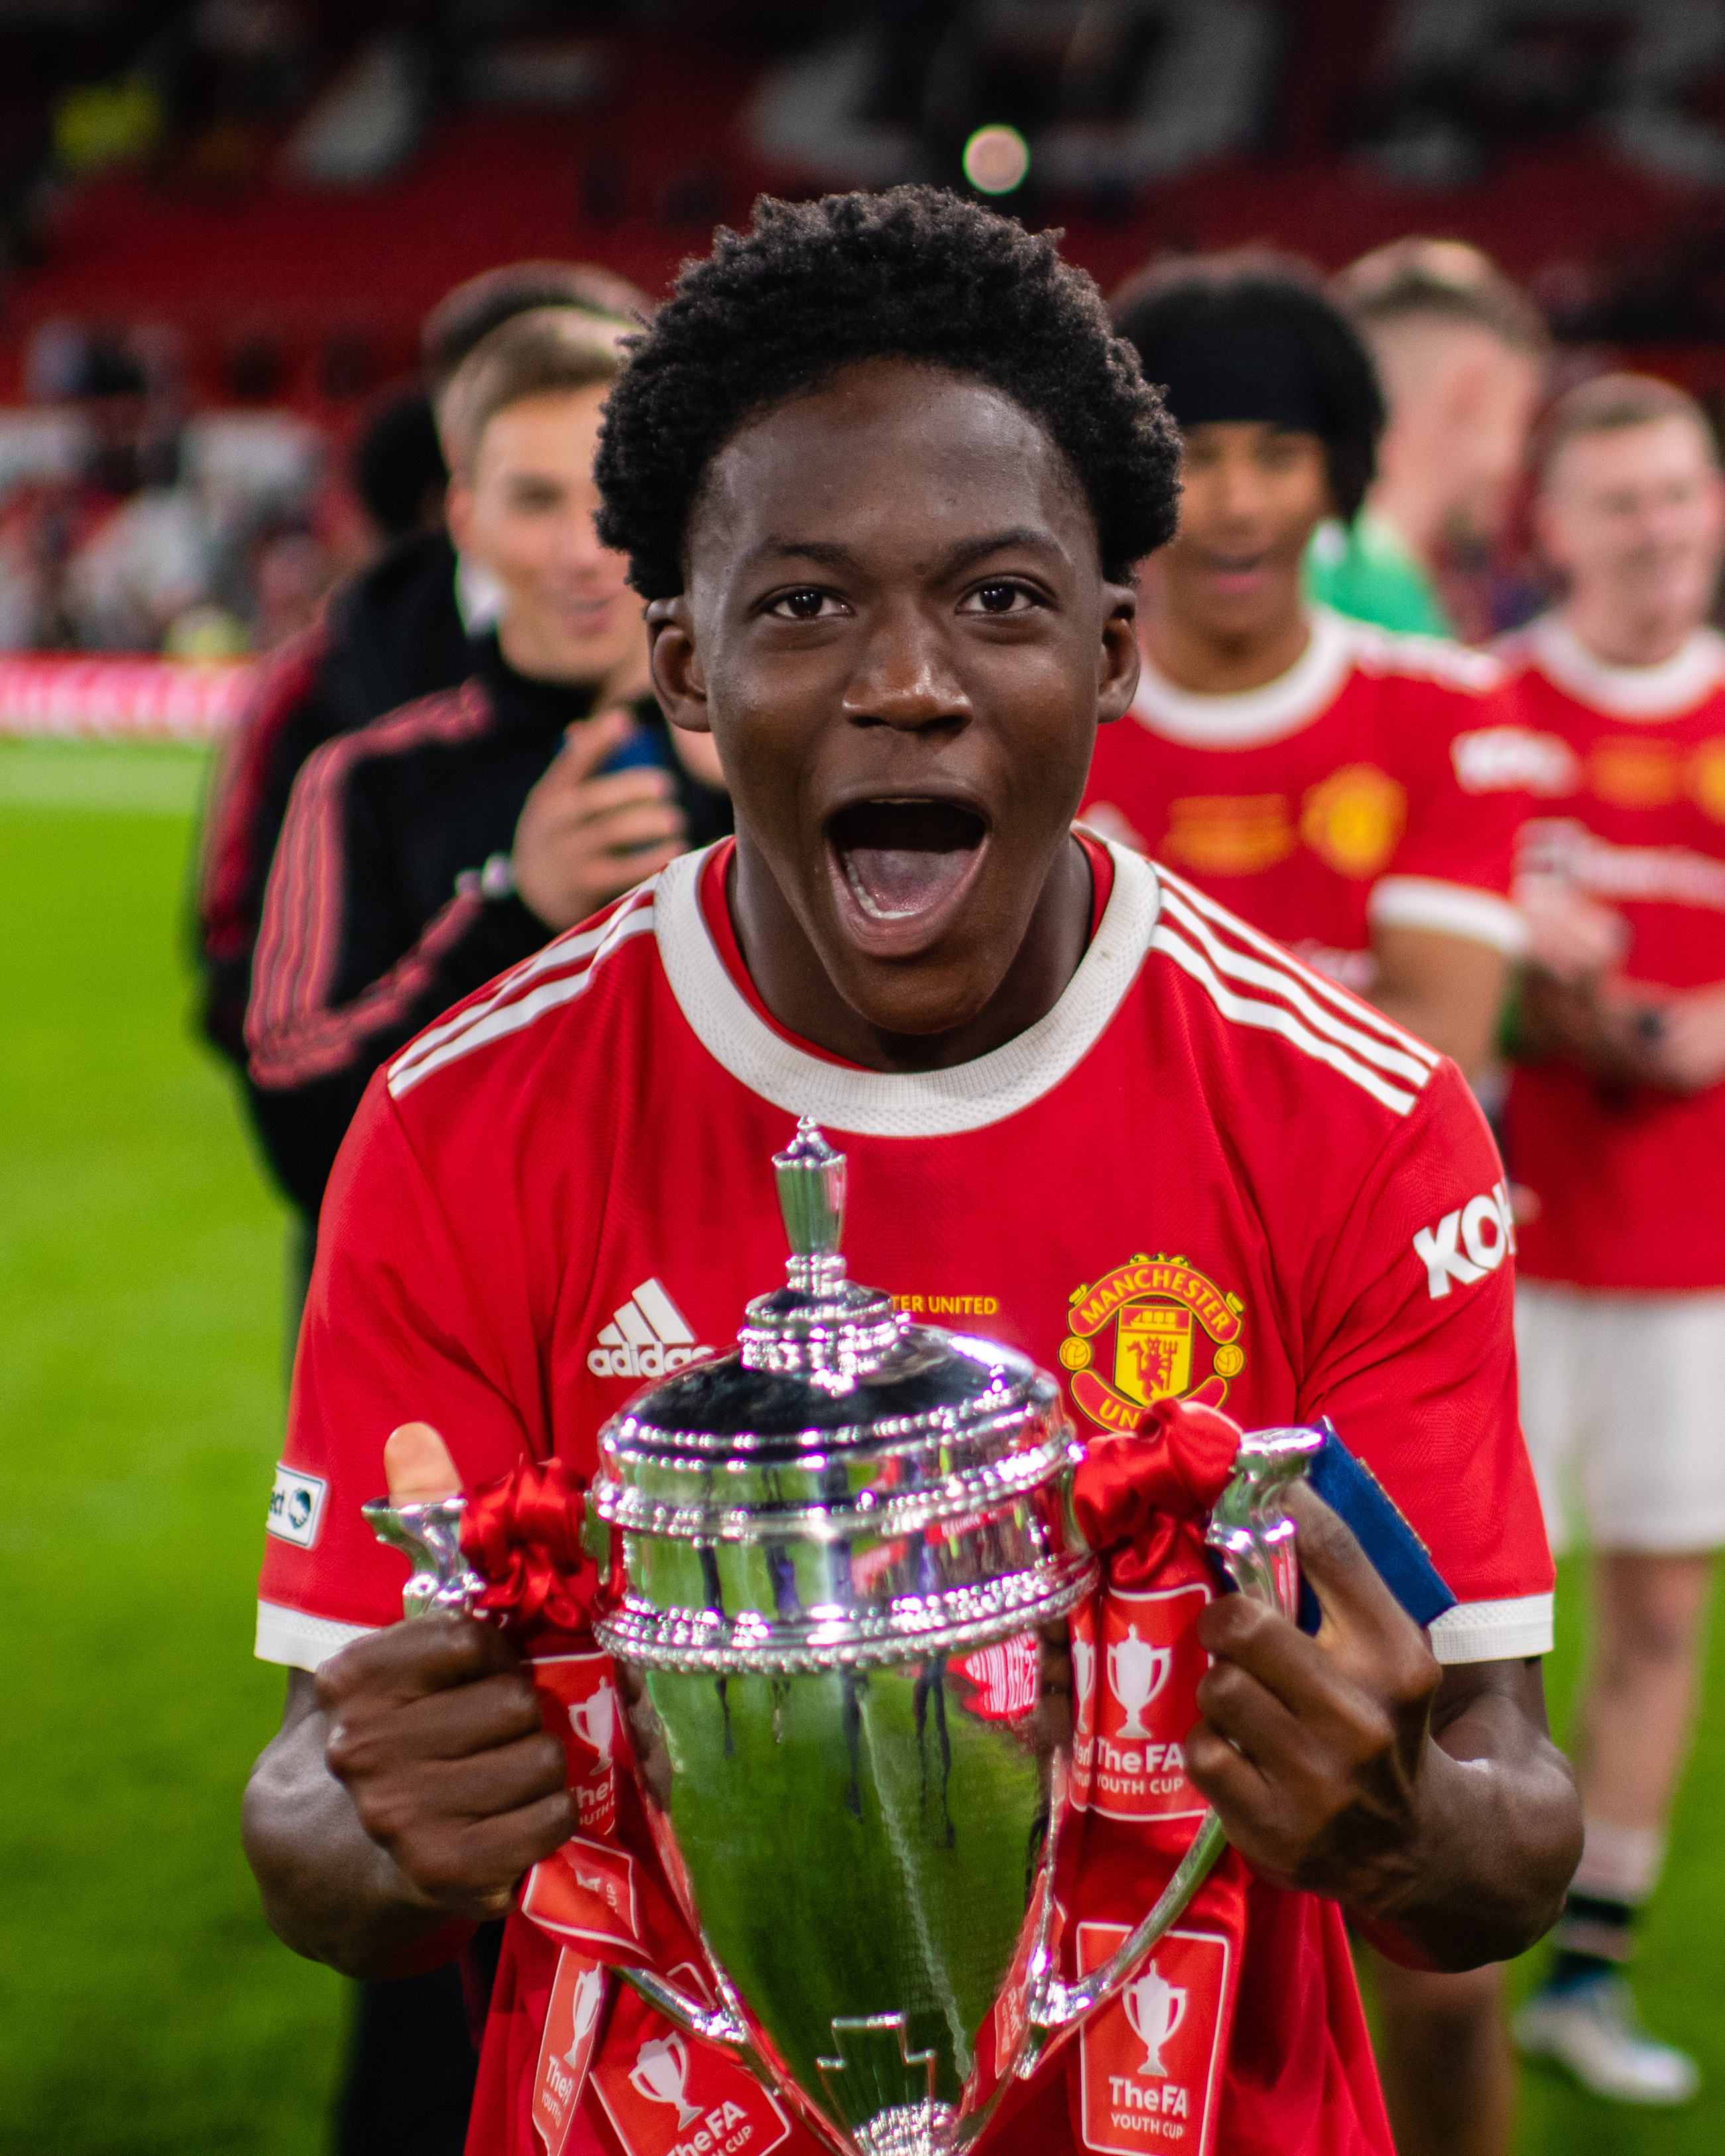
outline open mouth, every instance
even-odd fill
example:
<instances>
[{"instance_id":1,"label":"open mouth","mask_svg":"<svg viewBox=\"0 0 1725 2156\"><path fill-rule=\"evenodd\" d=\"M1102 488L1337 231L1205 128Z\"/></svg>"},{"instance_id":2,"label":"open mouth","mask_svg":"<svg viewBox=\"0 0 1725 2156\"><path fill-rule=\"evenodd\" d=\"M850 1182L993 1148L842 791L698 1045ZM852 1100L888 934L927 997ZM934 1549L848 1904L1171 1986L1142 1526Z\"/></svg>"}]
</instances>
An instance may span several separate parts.
<instances>
[{"instance_id":1,"label":"open mouth","mask_svg":"<svg viewBox=\"0 0 1725 2156\"><path fill-rule=\"evenodd\" d=\"M1247 553L1209 552L1205 557L1205 565L1213 580L1224 587L1249 584L1255 581L1265 568L1268 561L1267 552L1260 552Z\"/></svg>"},{"instance_id":2,"label":"open mouth","mask_svg":"<svg viewBox=\"0 0 1725 2156\"><path fill-rule=\"evenodd\" d=\"M980 815L955 803L925 798L894 798L860 802L838 814L829 825L829 843L844 888L865 920L886 930L895 924L927 923L957 900L978 860L988 827Z\"/></svg>"}]
</instances>

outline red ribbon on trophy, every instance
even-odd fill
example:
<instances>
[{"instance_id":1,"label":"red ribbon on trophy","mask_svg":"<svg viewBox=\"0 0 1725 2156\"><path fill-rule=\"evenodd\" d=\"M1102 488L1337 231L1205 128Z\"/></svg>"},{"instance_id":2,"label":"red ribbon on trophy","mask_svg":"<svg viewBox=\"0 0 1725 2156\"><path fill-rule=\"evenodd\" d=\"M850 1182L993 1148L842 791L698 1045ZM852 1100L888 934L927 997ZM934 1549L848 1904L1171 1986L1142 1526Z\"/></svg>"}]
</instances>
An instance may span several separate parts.
<instances>
[{"instance_id":1,"label":"red ribbon on trophy","mask_svg":"<svg viewBox=\"0 0 1725 2156\"><path fill-rule=\"evenodd\" d=\"M1184 1742L1199 1717L1194 1692L1209 1659L1195 1635L1197 1616L1217 1590L1215 1569L1204 1543L1204 1520L1231 1476L1242 1432L1216 1409L1170 1399L1157 1403L1135 1432L1093 1440L1076 1475L1072 1502L1085 1538L1103 1559L1100 1584L1070 1617L1074 1717L1069 1805L1054 1869L1052 1944L1069 1982L1103 1965L1163 1892L1191 1843L1207 1805L1184 1774ZM1213 2150L1245 1933L1247 1871L1230 1849L1117 1997L1086 2018L1067 2051L1065 2085L1072 2135L1086 2149L1135 2156L1163 2141L1199 2156ZM973 2102L986 2102L1021 2035L1029 1970L1014 1969L979 2037ZM1030 2114L1047 2101L1045 2074L1005 2096L979 2146L1006 2146L1035 2130Z\"/></svg>"}]
</instances>

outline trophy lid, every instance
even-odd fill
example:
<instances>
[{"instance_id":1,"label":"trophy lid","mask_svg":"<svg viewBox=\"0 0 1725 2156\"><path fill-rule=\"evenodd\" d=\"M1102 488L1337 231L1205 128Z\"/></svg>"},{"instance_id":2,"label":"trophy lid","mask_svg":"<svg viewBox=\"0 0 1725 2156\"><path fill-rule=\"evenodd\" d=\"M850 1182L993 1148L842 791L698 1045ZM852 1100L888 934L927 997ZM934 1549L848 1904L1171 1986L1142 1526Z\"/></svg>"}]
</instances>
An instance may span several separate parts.
<instances>
[{"instance_id":1,"label":"trophy lid","mask_svg":"<svg viewBox=\"0 0 1725 2156\"><path fill-rule=\"evenodd\" d=\"M962 1416L971 1408L993 1419L1047 1382L1015 1350L912 1323L896 1312L890 1296L851 1280L839 1251L846 1190L846 1159L804 1116L790 1145L773 1157L778 1199L791 1249L785 1285L750 1301L736 1350L691 1364L639 1395L603 1434L701 1454L793 1455L812 1445L865 1444L932 1414Z\"/></svg>"},{"instance_id":2,"label":"trophy lid","mask_svg":"<svg viewBox=\"0 0 1725 2156\"><path fill-rule=\"evenodd\" d=\"M821 1629L836 1624L854 1651L871 1653L925 1620L932 1636L958 1623L957 1591L968 1625L1001 1626L1067 1594L1089 1561L1076 1551L1050 1570L1045 1560L1066 1536L1049 1525L1042 1496L1069 1475L1072 1443L1056 1383L1014 1348L914 1323L895 1312L890 1296L850 1279L840 1250L847 1163L807 1116L773 1163L790 1250L785 1285L752 1299L732 1352L691 1363L641 1393L599 1433L603 1468L590 1492L594 1512L625 1535L636 1630L627 1611L611 1625L618 1650L641 1653L650 1637L676 1655L726 1609L724 1656L803 1651ZM702 1552L766 1546L766 1569L724 1586L724 1563L701 1586L670 1558L671 1544ZM819 1567L822 1589L795 1616L787 1601L787 1551L820 1548L834 1553ZM907 1617L902 1585L921 1566L922 1620ZM967 1578L929 1597L927 1586L960 1559ZM983 1577L999 1566L1013 1574L1015 1586Z\"/></svg>"}]
</instances>

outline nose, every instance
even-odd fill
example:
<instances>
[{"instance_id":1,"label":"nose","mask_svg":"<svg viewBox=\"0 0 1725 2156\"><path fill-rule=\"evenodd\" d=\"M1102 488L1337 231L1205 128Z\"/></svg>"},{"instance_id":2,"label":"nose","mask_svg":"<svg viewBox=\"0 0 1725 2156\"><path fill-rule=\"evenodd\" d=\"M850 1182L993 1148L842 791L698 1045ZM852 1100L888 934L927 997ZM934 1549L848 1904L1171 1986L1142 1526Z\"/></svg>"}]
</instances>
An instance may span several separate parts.
<instances>
[{"instance_id":1,"label":"nose","mask_svg":"<svg viewBox=\"0 0 1725 2156\"><path fill-rule=\"evenodd\" d=\"M901 732L958 731L969 722L973 709L939 626L917 607L896 608L878 623L865 643L859 665L846 689L843 704L845 716L855 723L884 725Z\"/></svg>"},{"instance_id":2,"label":"nose","mask_svg":"<svg viewBox=\"0 0 1725 2156\"><path fill-rule=\"evenodd\" d=\"M1220 521L1235 527L1252 526L1258 521L1264 510L1265 490L1261 477L1244 459L1228 461L1219 475L1218 501Z\"/></svg>"}]
</instances>

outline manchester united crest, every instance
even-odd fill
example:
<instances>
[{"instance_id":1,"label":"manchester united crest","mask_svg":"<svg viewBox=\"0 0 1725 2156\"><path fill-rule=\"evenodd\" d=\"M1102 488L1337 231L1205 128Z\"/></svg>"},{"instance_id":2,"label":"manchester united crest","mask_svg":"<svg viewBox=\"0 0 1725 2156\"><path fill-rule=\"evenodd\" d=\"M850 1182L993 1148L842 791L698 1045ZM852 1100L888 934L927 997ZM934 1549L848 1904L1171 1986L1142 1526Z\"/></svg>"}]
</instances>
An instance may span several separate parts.
<instances>
[{"instance_id":1,"label":"manchester united crest","mask_svg":"<svg viewBox=\"0 0 1725 2156\"><path fill-rule=\"evenodd\" d=\"M1388 774L1371 764L1354 764L1343 767L1307 790L1301 806L1301 837L1326 865L1344 876L1358 880L1376 875L1386 867L1399 841L1406 822L1406 790Z\"/></svg>"},{"instance_id":2,"label":"manchester united crest","mask_svg":"<svg viewBox=\"0 0 1725 2156\"><path fill-rule=\"evenodd\" d=\"M1088 1418L1106 1430L1136 1429L1146 1409L1164 1396L1194 1397L1219 1406L1243 1365L1244 1304L1179 1256L1138 1255L1096 1282L1076 1291L1070 1299L1068 1334L1059 1352L1076 1404Z\"/></svg>"}]
</instances>

